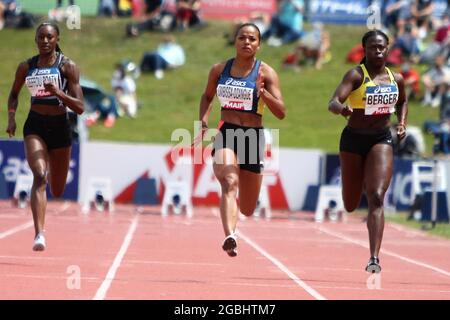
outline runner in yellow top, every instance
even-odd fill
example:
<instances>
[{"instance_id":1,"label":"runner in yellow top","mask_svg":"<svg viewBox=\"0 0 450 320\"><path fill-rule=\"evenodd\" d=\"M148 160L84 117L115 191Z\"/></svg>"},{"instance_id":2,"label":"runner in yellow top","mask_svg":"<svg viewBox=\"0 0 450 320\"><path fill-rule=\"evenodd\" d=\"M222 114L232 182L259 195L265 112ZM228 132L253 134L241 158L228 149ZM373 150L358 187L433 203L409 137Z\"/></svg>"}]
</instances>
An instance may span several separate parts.
<instances>
[{"instance_id":1,"label":"runner in yellow top","mask_svg":"<svg viewBox=\"0 0 450 320\"><path fill-rule=\"evenodd\" d=\"M335 114L342 115L348 119L347 125L342 132L340 143L340 160L341 164L343 199L346 210L350 212L358 208L363 189L366 194L369 208L367 223L370 245L370 258L366 268L367 272L376 273L380 272L379 255L384 229L384 211L383 206L385 193L389 186L392 177L393 159L392 137L389 129L390 123L390 115L395 112L398 120L397 133L399 140L403 139L406 134L407 104L404 86L404 81L401 75L392 73L385 65L388 51L389 38L384 33L378 30L373 30L366 33L361 40L365 51L365 57L360 65L348 71L339 85L329 103L329 111Z\"/></svg>"}]
</instances>

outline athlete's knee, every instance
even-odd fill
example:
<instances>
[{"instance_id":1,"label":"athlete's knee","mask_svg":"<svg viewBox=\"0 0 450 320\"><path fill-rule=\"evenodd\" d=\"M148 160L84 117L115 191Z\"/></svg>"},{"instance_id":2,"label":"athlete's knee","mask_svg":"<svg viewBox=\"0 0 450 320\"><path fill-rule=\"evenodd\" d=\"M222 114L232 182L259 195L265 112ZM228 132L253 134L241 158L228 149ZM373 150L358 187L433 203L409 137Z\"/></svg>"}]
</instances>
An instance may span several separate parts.
<instances>
[{"instance_id":1,"label":"athlete's knee","mask_svg":"<svg viewBox=\"0 0 450 320\"><path fill-rule=\"evenodd\" d=\"M225 175L220 181L221 186L224 193L237 193L238 187L238 178L234 175Z\"/></svg>"},{"instance_id":2,"label":"athlete's knee","mask_svg":"<svg viewBox=\"0 0 450 320\"><path fill-rule=\"evenodd\" d=\"M63 196L64 192L64 187L60 188L61 187L55 188L51 186L50 188L51 190L52 195L56 198L59 198Z\"/></svg>"},{"instance_id":3,"label":"athlete's knee","mask_svg":"<svg viewBox=\"0 0 450 320\"><path fill-rule=\"evenodd\" d=\"M381 190L377 190L367 194L368 202L369 207L373 207L375 208L382 207L384 202L385 191Z\"/></svg>"},{"instance_id":4,"label":"athlete's knee","mask_svg":"<svg viewBox=\"0 0 450 320\"><path fill-rule=\"evenodd\" d=\"M241 204L240 208L240 212L244 215L248 217L252 215L253 215L254 211L256 207L256 205L254 206L246 206Z\"/></svg>"},{"instance_id":5,"label":"athlete's knee","mask_svg":"<svg viewBox=\"0 0 450 320\"><path fill-rule=\"evenodd\" d=\"M47 175L45 171L45 170L38 169L32 171L33 175L33 184L37 187L41 187L46 185L48 181L47 179Z\"/></svg>"},{"instance_id":6,"label":"athlete's knee","mask_svg":"<svg viewBox=\"0 0 450 320\"><path fill-rule=\"evenodd\" d=\"M359 204L359 199L358 201L354 200L356 199L343 197L343 201L344 207L347 212L352 212L358 208Z\"/></svg>"},{"instance_id":7,"label":"athlete's knee","mask_svg":"<svg viewBox=\"0 0 450 320\"><path fill-rule=\"evenodd\" d=\"M357 209L358 205L354 203L346 203L344 200L344 207L346 211L350 213L351 212L352 212Z\"/></svg>"}]
</instances>

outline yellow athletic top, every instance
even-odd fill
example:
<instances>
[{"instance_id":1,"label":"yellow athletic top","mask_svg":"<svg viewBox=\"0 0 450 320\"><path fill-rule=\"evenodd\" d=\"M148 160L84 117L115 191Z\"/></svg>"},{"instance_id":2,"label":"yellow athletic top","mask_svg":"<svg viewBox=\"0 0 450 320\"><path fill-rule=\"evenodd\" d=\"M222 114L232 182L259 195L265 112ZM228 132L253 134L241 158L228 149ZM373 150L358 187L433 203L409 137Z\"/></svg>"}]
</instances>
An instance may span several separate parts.
<instances>
[{"instance_id":1,"label":"yellow athletic top","mask_svg":"<svg viewBox=\"0 0 450 320\"><path fill-rule=\"evenodd\" d=\"M353 109L365 109L365 114L370 115L389 114L395 112L395 106L398 100L399 93L398 86L392 73L389 68L385 67L386 71L387 71L391 81L390 85L376 85L370 77L368 72L363 63L360 66L363 72L364 78L362 83L359 88L356 89L351 92L347 100L347 105Z\"/></svg>"}]
</instances>

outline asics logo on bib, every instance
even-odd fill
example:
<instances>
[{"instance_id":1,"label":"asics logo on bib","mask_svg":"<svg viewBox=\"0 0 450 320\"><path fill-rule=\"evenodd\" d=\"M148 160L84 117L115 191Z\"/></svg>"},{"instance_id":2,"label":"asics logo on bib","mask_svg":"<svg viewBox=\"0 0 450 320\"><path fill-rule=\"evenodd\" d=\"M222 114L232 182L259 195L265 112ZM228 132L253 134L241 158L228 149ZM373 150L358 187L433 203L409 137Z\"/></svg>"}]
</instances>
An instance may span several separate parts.
<instances>
[{"instance_id":1,"label":"asics logo on bib","mask_svg":"<svg viewBox=\"0 0 450 320\"><path fill-rule=\"evenodd\" d=\"M50 74L51 72L51 70L49 69L41 69L40 71L39 69L37 74L39 75Z\"/></svg>"},{"instance_id":2,"label":"asics logo on bib","mask_svg":"<svg viewBox=\"0 0 450 320\"><path fill-rule=\"evenodd\" d=\"M239 86L243 87L246 86L246 81L239 81L232 79L234 78L230 78L226 80L225 84L228 85Z\"/></svg>"},{"instance_id":3,"label":"asics logo on bib","mask_svg":"<svg viewBox=\"0 0 450 320\"><path fill-rule=\"evenodd\" d=\"M391 87L382 87L378 86L374 91L375 94L380 93L390 93L392 91Z\"/></svg>"}]
</instances>

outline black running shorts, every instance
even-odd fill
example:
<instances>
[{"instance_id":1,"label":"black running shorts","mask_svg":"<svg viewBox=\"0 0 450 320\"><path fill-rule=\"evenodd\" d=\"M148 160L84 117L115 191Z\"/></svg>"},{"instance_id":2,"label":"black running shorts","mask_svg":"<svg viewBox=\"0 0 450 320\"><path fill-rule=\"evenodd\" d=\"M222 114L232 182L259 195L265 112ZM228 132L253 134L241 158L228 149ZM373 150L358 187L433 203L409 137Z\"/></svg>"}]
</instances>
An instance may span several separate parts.
<instances>
[{"instance_id":1,"label":"black running shorts","mask_svg":"<svg viewBox=\"0 0 450 320\"><path fill-rule=\"evenodd\" d=\"M23 132L24 137L31 135L36 135L43 139L46 145L48 150L67 147L71 146L72 140L71 130L67 113L64 114L51 116L47 115L42 115L34 111L30 110L28 117L24 125Z\"/></svg>"}]
</instances>

